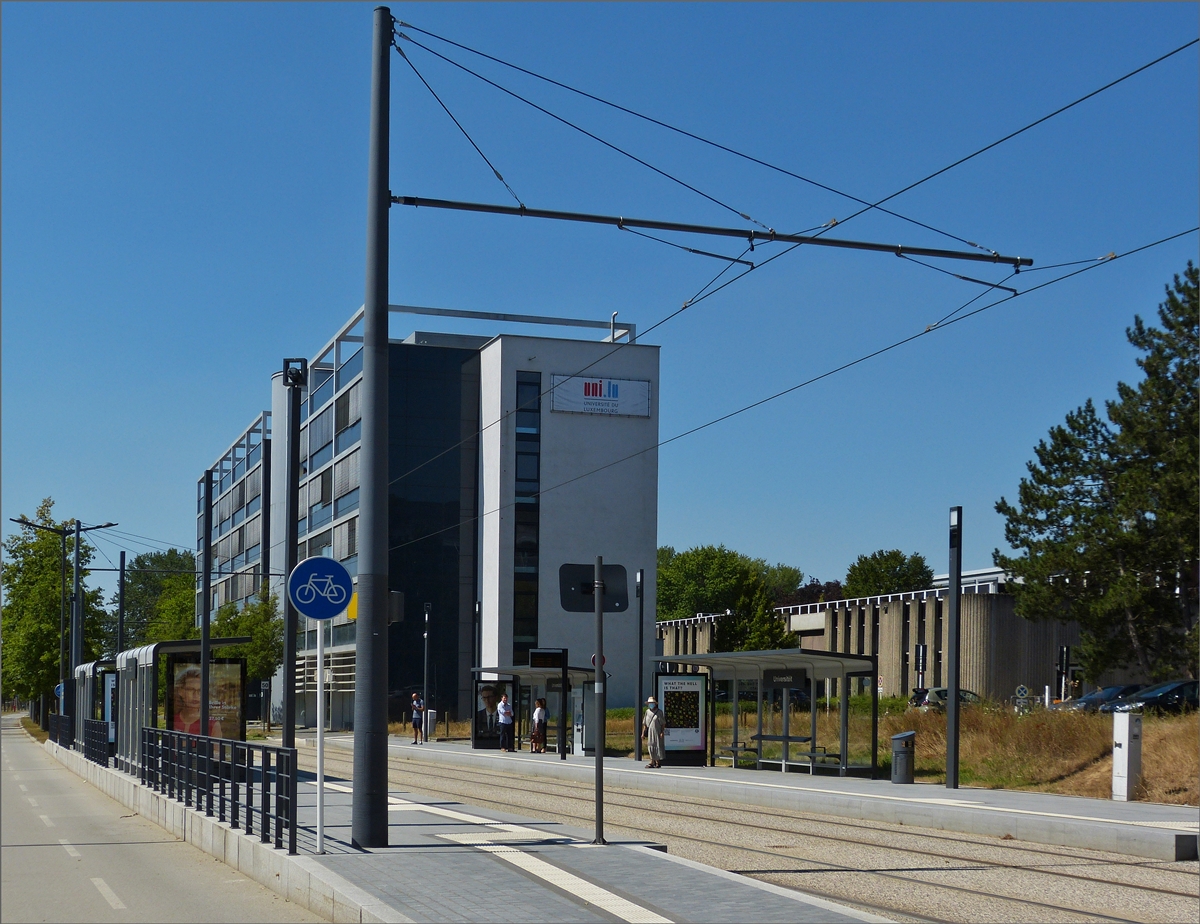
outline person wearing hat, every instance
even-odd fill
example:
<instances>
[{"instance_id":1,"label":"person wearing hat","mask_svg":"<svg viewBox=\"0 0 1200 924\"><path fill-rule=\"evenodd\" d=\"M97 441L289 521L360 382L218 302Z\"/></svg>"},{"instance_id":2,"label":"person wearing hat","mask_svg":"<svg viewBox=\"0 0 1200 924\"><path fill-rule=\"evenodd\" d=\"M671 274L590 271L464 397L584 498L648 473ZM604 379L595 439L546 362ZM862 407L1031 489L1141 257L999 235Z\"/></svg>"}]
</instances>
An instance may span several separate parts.
<instances>
[{"instance_id":1,"label":"person wearing hat","mask_svg":"<svg viewBox=\"0 0 1200 924\"><path fill-rule=\"evenodd\" d=\"M643 720L643 737L647 739L650 761L646 766L650 768L661 768L664 755L664 744L665 722L663 714L659 708L655 696L649 696L646 702L646 709Z\"/></svg>"}]
</instances>

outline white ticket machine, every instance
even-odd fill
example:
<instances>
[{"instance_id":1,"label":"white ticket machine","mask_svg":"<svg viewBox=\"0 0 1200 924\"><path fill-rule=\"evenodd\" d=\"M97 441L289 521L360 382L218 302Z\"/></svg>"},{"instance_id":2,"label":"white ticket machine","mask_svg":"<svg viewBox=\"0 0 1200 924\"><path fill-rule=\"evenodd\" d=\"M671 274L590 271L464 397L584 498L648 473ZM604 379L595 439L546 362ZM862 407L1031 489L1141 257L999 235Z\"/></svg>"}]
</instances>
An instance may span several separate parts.
<instances>
[{"instance_id":1,"label":"white ticket machine","mask_svg":"<svg viewBox=\"0 0 1200 924\"><path fill-rule=\"evenodd\" d=\"M1142 716L1136 713L1118 712L1113 714L1114 723L1113 742L1113 767L1112 798L1116 801L1129 801L1135 798L1141 775L1142 725Z\"/></svg>"}]
</instances>

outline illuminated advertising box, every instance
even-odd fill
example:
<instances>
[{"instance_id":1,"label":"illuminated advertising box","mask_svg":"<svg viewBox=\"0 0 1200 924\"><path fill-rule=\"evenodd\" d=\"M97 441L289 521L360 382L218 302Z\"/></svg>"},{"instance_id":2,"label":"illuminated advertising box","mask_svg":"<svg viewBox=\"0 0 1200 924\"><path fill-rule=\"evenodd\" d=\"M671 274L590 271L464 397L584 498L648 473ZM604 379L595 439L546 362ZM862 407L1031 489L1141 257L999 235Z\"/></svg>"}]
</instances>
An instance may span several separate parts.
<instances>
[{"instance_id":1,"label":"illuminated advertising box","mask_svg":"<svg viewBox=\"0 0 1200 924\"><path fill-rule=\"evenodd\" d=\"M668 757L674 752L677 757L685 755L696 755L702 760L707 748L706 697L706 687L707 675L699 674L657 675L657 698L665 719L664 748Z\"/></svg>"},{"instance_id":2,"label":"illuminated advertising box","mask_svg":"<svg viewBox=\"0 0 1200 924\"><path fill-rule=\"evenodd\" d=\"M246 702L245 659L215 659L210 661L209 682L209 736L229 739L245 740L245 708ZM166 717L168 730L200 734L201 668L197 655L192 654L182 655L169 655L167 659L167 676Z\"/></svg>"}]
</instances>

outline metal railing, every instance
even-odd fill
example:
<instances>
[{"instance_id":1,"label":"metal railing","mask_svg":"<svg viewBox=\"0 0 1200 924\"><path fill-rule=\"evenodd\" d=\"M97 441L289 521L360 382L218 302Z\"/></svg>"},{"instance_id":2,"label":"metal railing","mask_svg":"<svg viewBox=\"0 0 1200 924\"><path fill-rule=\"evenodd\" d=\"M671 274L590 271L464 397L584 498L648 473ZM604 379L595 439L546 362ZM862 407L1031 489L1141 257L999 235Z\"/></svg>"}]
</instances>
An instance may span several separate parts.
<instances>
[{"instance_id":1,"label":"metal railing","mask_svg":"<svg viewBox=\"0 0 1200 924\"><path fill-rule=\"evenodd\" d=\"M74 744L74 725L73 718L68 715L61 715L51 714L49 718L49 738L60 746L66 748L72 748Z\"/></svg>"},{"instance_id":2,"label":"metal railing","mask_svg":"<svg viewBox=\"0 0 1200 924\"><path fill-rule=\"evenodd\" d=\"M109 765L110 750L109 745L109 722L102 720L92 720L84 719L83 752L86 759L106 767Z\"/></svg>"},{"instance_id":3,"label":"metal railing","mask_svg":"<svg viewBox=\"0 0 1200 924\"><path fill-rule=\"evenodd\" d=\"M214 815L249 834L259 833L261 842L268 843L273 839L275 848L283 848L283 831L287 829L287 849L290 854L296 854L297 824L297 751L293 748L283 748L144 727L141 740L141 783L210 816Z\"/></svg>"}]
</instances>

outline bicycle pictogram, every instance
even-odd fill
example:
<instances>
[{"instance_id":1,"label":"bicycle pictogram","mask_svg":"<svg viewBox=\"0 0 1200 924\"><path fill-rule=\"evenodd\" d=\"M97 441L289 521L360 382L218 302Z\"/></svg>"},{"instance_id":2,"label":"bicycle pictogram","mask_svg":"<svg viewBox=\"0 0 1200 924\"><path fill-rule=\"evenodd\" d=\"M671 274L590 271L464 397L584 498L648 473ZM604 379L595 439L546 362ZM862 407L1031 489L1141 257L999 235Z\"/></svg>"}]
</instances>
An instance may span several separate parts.
<instances>
[{"instance_id":1,"label":"bicycle pictogram","mask_svg":"<svg viewBox=\"0 0 1200 924\"><path fill-rule=\"evenodd\" d=\"M347 597L346 589L335 582L331 575L321 576L314 574L309 577L308 582L297 587L294 592L297 601L302 604L309 604L316 600L318 595L324 598L334 605L340 604L346 601Z\"/></svg>"}]
</instances>

